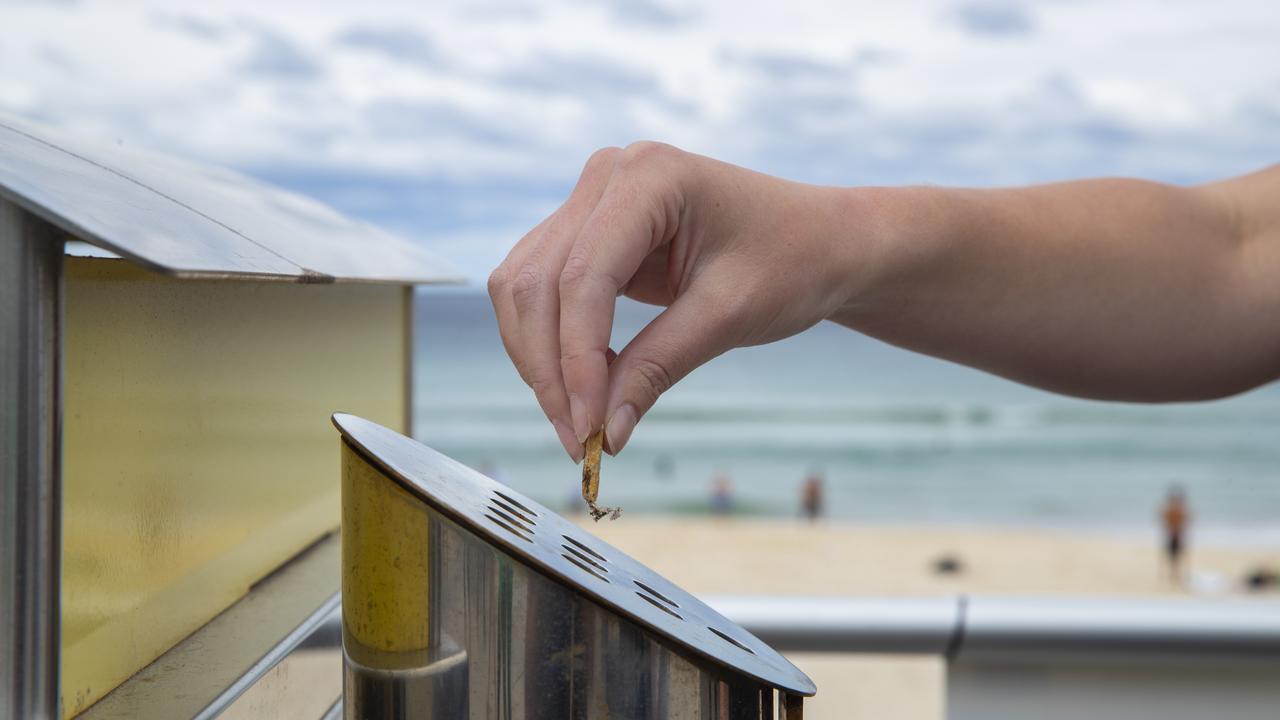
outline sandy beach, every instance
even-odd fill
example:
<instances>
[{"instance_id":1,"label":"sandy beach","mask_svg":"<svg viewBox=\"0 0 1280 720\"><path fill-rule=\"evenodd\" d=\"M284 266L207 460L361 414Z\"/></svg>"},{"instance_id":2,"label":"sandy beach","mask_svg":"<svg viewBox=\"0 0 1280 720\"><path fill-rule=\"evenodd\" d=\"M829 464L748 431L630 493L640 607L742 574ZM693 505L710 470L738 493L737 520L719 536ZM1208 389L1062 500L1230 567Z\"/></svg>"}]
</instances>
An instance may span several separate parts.
<instances>
[{"instance_id":1,"label":"sandy beach","mask_svg":"<svg viewBox=\"0 0 1280 720\"><path fill-rule=\"evenodd\" d=\"M1177 587L1164 576L1154 528L1148 538L1042 530L880 526L872 527L820 522L812 525L791 521L625 517L617 522L584 523L584 527L695 593L740 593L830 595L923 595L960 593L1190 596L1192 591ZM798 654L790 658L816 681L820 692L806 707L806 717L821 720L892 718L899 720L942 720L944 670L940 660L908 657ZM1242 575L1258 565L1280 565L1280 549L1198 546L1192 541L1188 565L1198 594L1239 594ZM943 555L958 558L963 570L951 576L933 573L933 562Z\"/></svg>"}]
</instances>

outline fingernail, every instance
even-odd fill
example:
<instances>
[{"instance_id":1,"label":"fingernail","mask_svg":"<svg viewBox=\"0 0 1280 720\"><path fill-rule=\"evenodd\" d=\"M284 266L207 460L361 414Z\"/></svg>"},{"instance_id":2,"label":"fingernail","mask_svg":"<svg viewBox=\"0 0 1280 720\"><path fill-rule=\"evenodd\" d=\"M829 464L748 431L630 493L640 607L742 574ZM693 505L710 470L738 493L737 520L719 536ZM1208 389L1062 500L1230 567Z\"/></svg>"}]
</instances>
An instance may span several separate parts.
<instances>
[{"instance_id":1,"label":"fingernail","mask_svg":"<svg viewBox=\"0 0 1280 720\"><path fill-rule=\"evenodd\" d=\"M633 405L626 403L615 410L606 427L606 436L610 453L615 454L620 451L627 442L637 422L637 415Z\"/></svg>"},{"instance_id":2,"label":"fingernail","mask_svg":"<svg viewBox=\"0 0 1280 720\"><path fill-rule=\"evenodd\" d=\"M590 425L586 407L576 395L570 394L569 396L570 408L575 436L579 445L586 441L590 433L589 427Z\"/></svg>"},{"instance_id":3,"label":"fingernail","mask_svg":"<svg viewBox=\"0 0 1280 720\"><path fill-rule=\"evenodd\" d=\"M569 455L576 463L580 463L583 458L583 447L581 442L576 441L574 434L571 429L562 422L554 420L553 425L560 440Z\"/></svg>"}]
</instances>

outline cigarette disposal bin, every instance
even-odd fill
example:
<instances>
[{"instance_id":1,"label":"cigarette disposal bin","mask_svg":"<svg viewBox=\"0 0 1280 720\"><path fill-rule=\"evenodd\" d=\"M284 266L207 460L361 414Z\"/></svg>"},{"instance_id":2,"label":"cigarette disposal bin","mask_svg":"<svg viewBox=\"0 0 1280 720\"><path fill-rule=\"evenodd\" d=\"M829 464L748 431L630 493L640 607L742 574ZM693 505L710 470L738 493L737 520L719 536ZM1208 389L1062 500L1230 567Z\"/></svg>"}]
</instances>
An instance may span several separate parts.
<instances>
[{"instance_id":1,"label":"cigarette disposal bin","mask_svg":"<svg viewBox=\"0 0 1280 720\"><path fill-rule=\"evenodd\" d=\"M534 501L392 430L350 415L337 414L333 421L342 435L342 568L344 671L344 716L349 720L398 718L623 719L773 719L776 692L780 718L800 718L802 698L816 692L812 681L769 646L662 577Z\"/></svg>"}]
</instances>

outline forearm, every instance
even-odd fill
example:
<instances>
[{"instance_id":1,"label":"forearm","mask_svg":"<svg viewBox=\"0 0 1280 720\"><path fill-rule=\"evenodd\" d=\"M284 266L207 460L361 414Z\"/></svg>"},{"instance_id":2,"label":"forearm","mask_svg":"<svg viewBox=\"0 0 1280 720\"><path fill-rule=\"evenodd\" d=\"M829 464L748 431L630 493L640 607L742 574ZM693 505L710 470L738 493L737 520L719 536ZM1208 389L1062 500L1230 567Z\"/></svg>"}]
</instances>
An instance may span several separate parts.
<instances>
[{"instance_id":1,"label":"forearm","mask_svg":"<svg viewBox=\"0 0 1280 720\"><path fill-rule=\"evenodd\" d=\"M1280 233L1269 209L1280 204L1275 169L1257 176L1199 188L1183 188L1131 180L1096 180L1003 190L869 189L850 191L844 213L873 219L870 237L845 238L840 242L870 244L851 270L850 300L831 319L894 344L969 365L1050 390L1081 396L1123 400L1160 401L1218 397L1254 387L1280 376Z\"/></svg>"}]
</instances>

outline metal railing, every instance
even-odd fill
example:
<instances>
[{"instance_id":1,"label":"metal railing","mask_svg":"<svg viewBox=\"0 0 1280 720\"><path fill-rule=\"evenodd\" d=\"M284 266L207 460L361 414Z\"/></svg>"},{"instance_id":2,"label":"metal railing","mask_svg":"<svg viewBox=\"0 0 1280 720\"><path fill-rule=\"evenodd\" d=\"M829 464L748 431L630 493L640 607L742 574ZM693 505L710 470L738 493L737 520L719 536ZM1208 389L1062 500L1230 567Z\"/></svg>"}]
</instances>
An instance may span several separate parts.
<instances>
[{"instance_id":1,"label":"metal railing","mask_svg":"<svg viewBox=\"0 0 1280 720\"><path fill-rule=\"evenodd\" d=\"M917 654L941 655L953 660L1004 658L1008 659L1123 658L1127 661L1152 659L1280 661L1280 601L1235 599L1199 599L949 596L930 598L893 598L714 596L707 603L782 651Z\"/></svg>"},{"instance_id":2,"label":"metal railing","mask_svg":"<svg viewBox=\"0 0 1280 720\"><path fill-rule=\"evenodd\" d=\"M849 598L724 596L709 598L708 603L782 652L907 653L946 659L945 703L947 720L1070 720L1099 717L1132 720L1201 720L1215 716L1237 720L1275 720L1280 703L1280 602L1263 600L1052 597Z\"/></svg>"}]
</instances>

